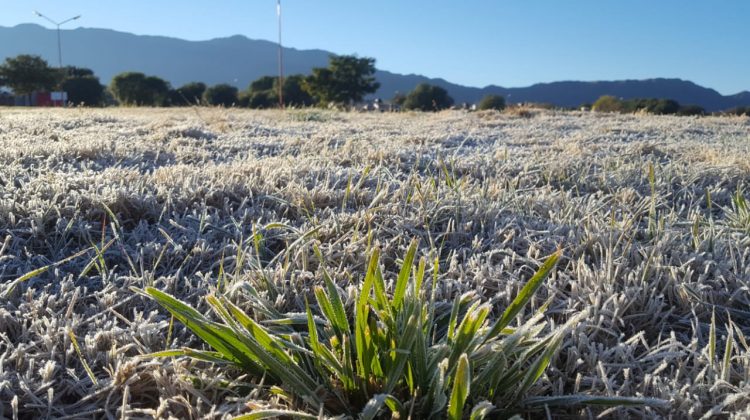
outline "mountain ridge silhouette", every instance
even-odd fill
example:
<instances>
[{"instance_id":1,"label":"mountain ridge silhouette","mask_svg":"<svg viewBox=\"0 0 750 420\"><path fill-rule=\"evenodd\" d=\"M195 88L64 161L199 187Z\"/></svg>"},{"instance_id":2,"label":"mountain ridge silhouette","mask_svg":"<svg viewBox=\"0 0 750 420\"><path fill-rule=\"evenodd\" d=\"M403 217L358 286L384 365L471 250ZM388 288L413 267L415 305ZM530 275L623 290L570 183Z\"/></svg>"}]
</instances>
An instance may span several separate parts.
<instances>
[{"instance_id":1,"label":"mountain ridge silhouette","mask_svg":"<svg viewBox=\"0 0 750 420\"><path fill-rule=\"evenodd\" d=\"M192 81L201 81L208 84L228 83L243 89L260 76L277 74L277 44L270 41L249 39L241 34L202 41L190 41L166 36L133 34L110 29L90 28L62 30L63 64L91 68L105 85L113 76L124 71L137 71L163 78L176 87ZM696 104L710 111L716 111L741 106L750 106L750 92L743 91L733 95L723 95L716 91L685 80L674 78L657 78L641 80L594 81L567 81L540 83L525 87L504 87L497 85L481 87L464 86L441 78L431 78L416 74L400 74L378 69L376 76L382 87L371 97L389 99L397 93L407 93L420 83L431 83L445 88L457 103L476 103L486 94L502 94L509 103L528 102L542 102L564 107L573 107L592 102L604 94L624 98L666 98L676 100L682 104ZM36 24L27 23L9 27L0 26L0 61L21 54L33 54L43 56L53 67L58 62L56 31ZM320 49L303 50L284 47L285 74L309 74L312 68L326 66L331 52Z\"/></svg>"}]
</instances>

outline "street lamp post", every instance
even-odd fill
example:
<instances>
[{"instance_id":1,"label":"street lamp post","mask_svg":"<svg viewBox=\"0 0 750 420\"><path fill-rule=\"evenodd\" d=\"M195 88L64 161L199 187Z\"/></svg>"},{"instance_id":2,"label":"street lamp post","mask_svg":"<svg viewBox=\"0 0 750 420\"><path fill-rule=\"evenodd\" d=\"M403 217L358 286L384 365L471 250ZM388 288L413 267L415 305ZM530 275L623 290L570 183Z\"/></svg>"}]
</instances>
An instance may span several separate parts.
<instances>
[{"instance_id":1,"label":"street lamp post","mask_svg":"<svg viewBox=\"0 0 750 420\"><path fill-rule=\"evenodd\" d=\"M80 15L75 16L60 22L57 22L37 11L34 11L34 14L41 18L45 19L51 23L56 26L57 30L58 52L58 61L60 69L63 67L62 62L61 33L60 30L61 25L71 21L79 19L82 16Z\"/></svg>"},{"instance_id":2,"label":"street lamp post","mask_svg":"<svg viewBox=\"0 0 750 420\"><path fill-rule=\"evenodd\" d=\"M278 62L279 80L278 86L279 106L282 110L284 108L283 89L283 60L282 37L282 31L281 8L281 0L277 0L277 8L278 30Z\"/></svg>"}]
</instances>

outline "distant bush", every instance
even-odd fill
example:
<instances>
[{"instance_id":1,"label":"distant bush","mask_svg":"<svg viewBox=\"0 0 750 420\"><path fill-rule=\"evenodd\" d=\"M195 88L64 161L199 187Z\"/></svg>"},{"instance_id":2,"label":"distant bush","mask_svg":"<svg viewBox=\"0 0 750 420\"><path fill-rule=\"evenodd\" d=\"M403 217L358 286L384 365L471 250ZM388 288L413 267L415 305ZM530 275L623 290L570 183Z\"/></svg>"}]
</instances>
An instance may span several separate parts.
<instances>
[{"instance_id":1,"label":"distant bush","mask_svg":"<svg viewBox=\"0 0 750 420\"><path fill-rule=\"evenodd\" d=\"M591 110L598 112L623 112L624 107L622 101L615 97L610 95L606 95L600 97L593 105Z\"/></svg>"},{"instance_id":2,"label":"distant bush","mask_svg":"<svg viewBox=\"0 0 750 420\"><path fill-rule=\"evenodd\" d=\"M643 112L656 115L681 115L685 116L694 115L705 115L705 109L696 105L681 106L677 101L670 99L644 98L636 98L624 100L619 99L613 96L606 95L599 98L592 106L592 110L599 112L611 112L628 113Z\"/></svg>"},{"instance_id":3,"label":"distant bush","mask_svg":"<svg viewBox=\"0 0 750 420\"><path fill-rule=\"evenodd\" d=\"M746 107L736 107L724 112L725 114L729 115L746 116L750 116L750 106Z\"/></svg>"},{"instance_id":4,"label":"distant bush","mask_svg":"<svg viewBox=\"0 0 750 420\"><path fill-rule=\"evenodd\" d=\"M495 110L502 111L506 106L506 102L504 97L499 95L494 95L490 94L485 96L484 96L478 105L478 110Z\"/></svg>"},{"instance_id":5,"label":"distant bush","mask_svg":"<svg viewBox=\"0 0 750 420\"><path fill-rule=\"evenodd\" d=\"M186 84L171 92L171 104L175 106L184 106L201 104L203 95L207 88L205 84L201 82L192 82Z\"/></svg>"},{"instance_id":6,"label":"distant bush","mask_svg":"<svg viewBox=\"0 0 750 420\"><path fill-rule=\"evenodd\" d=\"M396 106L403 107L406 102L406 95L400 92L396 92L396 94L391 99L391 103Z\"/></svg>"},{"instance_id":7,"label":"distant bush","mask_svg":"<svg viewBox=\"0 0 750 420\"><path fill-rule=\"evenodd\" d=\"M236 87L226 84L220 84L207 88L203 94L203 99L206 104L216 106L230 107L231 106L238 103L238 90Z\"/></svg>"},{"instance_id":8,"label":"distant bush","mask_svg":"<svg viewBox=\"0 0 750 420\"><path fill-rule=\"evenodd\" d=\"M60 90L67 92L68 103L75 105L100 106L104 100L104 93L105 87L100 83L99 78L95 76L93 70L86 68L72 66L68 66L60 70Z\"/></svg>"},{"instance_id":9,"label":"distant bush","mask_svg":"<svg viewBox=\"0 0 750 420\"><path fill-rule=\"evenodd\" d=\"M278 107L280 102L278 96L279 92L278 77L270 76L264 76L251 83L247 91L240 92L239 101L240 106L261 109ZM304 89L305 76L301 75L290 75L284 79L282 87L283 102L285 107L305 107L313 105L315 101L313 97Z\"/></svg>"},{"instance_id":10,"label":"distant bush","mask_svg":"<svg viewBox=\"0 0 750 420\"><path fill-rule=\"evenodd\" d=\"M454 102L445 89L441 87L422 83L407 95L402 106L406 109L426 111L437 111L449 108Z\"/></svg>"},{"instance_id":11,"label":"distant bush","mask_svg":"<svg viewBox=\"0 0 750 420\"><path fill-rule=\"evenodd\" d=\"M61 87L63 91L67 92L68 98L68 102L73 105L80 105L97 106L101 104L104 98L104 86L101 85L97 77L90 75L82 76L68 77L62 82Z\"/></svg>"},{"instance_id":12,"label":"distant bush","mask_svg":"<svg viewBox=\"0 0 750 420\"><path fill-rule=\"evenodd\" d=\"M645 112L657 115L667 115L676 114L680 108L680 104L676 101L669 99L660 99L650 98L644 99L640 98L636 98L622 101L623 112Z\"/></svg>"},{"instance_id":13,"label":"distant bush","mask_svg":"<svg viewBox=\"0 0 750 420\"><path fill-rule=\"evenodd\" d=\"M119 103L123 105L160 106L166 106L168 103L170 88L169 83L155 76L147 76L142 73L134 72L126 72L118 74L114 77L110 85L110 90Z\"/></svg>"},{"instance_id":14,"label":"distant bush","mask_svg":"<svg viewBox=\"0 0 750 420\"><path fill-rule=\"evenodd\" d=\"M684 105L686 106L681 106L677 114L683 116L695 116L706 115L706 112L704 108L697 105Z\"/></svg>"},{"instance_id":15,"label":"distant bush","mask_svg":"<svg viewBox=\"0 0 750 420\"><path fill-rule=\"evenodd\" d=\"M313 105L315 102L313 98L304 87L305 80L305 76L301 75L291 75L283 79L282 91L284 106L289 107L305 107ZM275 92L278 92L278 81L275 79L274 88Z\"/></svg>"}]
</instances>

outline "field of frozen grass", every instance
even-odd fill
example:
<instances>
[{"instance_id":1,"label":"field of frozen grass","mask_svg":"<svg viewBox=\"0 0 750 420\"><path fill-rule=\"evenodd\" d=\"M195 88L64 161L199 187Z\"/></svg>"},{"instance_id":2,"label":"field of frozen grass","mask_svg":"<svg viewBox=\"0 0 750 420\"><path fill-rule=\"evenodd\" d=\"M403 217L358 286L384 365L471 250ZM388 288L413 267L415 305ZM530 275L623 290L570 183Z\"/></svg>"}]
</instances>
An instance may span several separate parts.
<instances>
[{"instance_id":1,"label":"field of frozen grass","mask_svg":"<svg viewBox=\"0 0 750 420\"><path fill-rule=\"evenodd\" d=\"M552 331L585 310L526 397L579 394L652 398L667 403L615 408L591 406L565 407L564 415L671 416L681 418L731 414L738 418L750 416L750 214L742 191L750 182L750 121L746 118L688 118L536 111L524 116L510 113L358 114L317 111L263 112L205 109L32 110L0 108L0 418L66 417L222 418L262 407L307 410L306 404L273 392L267 380L234 369L182 357L158 359L138 355L182 347L205 348L202 342L158 305L131 290L153 285L210 314L204 296L217 289L245 311L248 301L262 299L280 313L305 314L305 301L314 302L313 286L324 284L318 249L349 310L373 249L379 249L385 278L394 278L412 239L418 240L417 258L425 257L427 274L438 273L433 293L442 308L467 291L492 304L489 318L497 319L546 257L561 249L562 259L514 325L532 316L545 302L544 331ZM564 414L552 405L547 413Z\"/></svg>"}]
</instances>

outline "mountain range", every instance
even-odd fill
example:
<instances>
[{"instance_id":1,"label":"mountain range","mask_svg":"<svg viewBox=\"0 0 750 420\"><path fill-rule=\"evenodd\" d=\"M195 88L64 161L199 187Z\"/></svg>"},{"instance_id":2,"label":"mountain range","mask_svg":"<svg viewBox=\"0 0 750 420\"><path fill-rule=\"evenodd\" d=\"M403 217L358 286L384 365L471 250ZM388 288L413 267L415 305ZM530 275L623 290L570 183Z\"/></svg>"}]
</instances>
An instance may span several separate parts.
<instances>
[{"instance_id":1,"label":"mountain range","mask_svg":"<svg viewBox=\"0 0 750 420\"><path fill-rule=\"evenodd\" d=\"M229 83L243 89L260 76L277 74L277 43L250 39L240 35L203 41L189 41L170 37L137 35L107 29L79 28L62 31L63 63L92 69L106 85L114 75L124 71L138 71L163 78L176 87L192 81L201 81L207 84ZM526 87L507 88L493 85L480 88L464 86L447 81L414 74L402 75L379 69L375 74L382 87L372 96L388 99L398 92L406 93L420 83L428 83L444 87L456 102L476 103L486 94L502 94L510 103L529 102L549 103L558 106L573 107L592 102L604 94L624 98L670 98L684 104L700 105L710 112L741 106L750 106L750 92L746 91L726 96L716 91L685 80L661 78L642 80L602 81L593 82L569 81L536 84ZM12 27L0 27L0 61L21 54L33 54L43 56L52 66L58 63L56 31L34 24L22 24ZM330 52L322 50L303 50L284 47L284 65L286 74L310 74L312 67L326 67Z\"/></svg>"}]
</instances>

